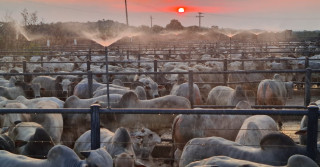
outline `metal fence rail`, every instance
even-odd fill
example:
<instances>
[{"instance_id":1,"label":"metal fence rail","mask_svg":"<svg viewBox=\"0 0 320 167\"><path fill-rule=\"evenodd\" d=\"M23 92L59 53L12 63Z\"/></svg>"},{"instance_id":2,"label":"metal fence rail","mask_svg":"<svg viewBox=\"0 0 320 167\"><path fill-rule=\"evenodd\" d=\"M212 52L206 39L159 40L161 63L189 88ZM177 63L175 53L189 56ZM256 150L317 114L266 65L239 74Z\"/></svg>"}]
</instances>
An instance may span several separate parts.
<instances>
[{"instance_id":1,"label":"metal fence rail","mask_svg":"<svg viewBox=\"0 0 320 167\"><path fill-rule=\"evenodd\" d=\"M217 110L211 109L152 109L109 109L100 109L100 105L94 104L88 109L1 109L0 112L1 114L20 113L30 113L28 114L38 113L42 114L47 113L59 113L66 114L77 113L84 114L91 113L91 149L96 149L100 147L100 114L208 114L215 115L220 114L243 115L308 115L307 144L307 153L309 157L315 160L317 153L317 144L318 124L319 108L314 105L308 106L308 110L237 110L233 109L231 110L221 109Z\"/></svg>"}]
</instances>

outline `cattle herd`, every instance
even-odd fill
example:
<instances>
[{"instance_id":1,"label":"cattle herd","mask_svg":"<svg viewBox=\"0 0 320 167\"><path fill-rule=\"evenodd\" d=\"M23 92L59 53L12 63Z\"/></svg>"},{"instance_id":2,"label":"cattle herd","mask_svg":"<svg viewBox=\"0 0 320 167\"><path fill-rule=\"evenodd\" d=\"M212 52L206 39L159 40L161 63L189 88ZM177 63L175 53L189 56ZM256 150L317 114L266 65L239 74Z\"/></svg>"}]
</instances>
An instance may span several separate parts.
<instances>
[{"instance_id":1,"label":"cattle herd","mask_svg":"<svg viewBox=\"0 0 320 167\"><path fill-rule=\"evenodd\" d=\"M259 46L245 46L233 44L231 53L226 46L213 45L195 45L184 50L172 46L150 50L139 45L139 51L130 51L122 45L108 48L107 61L103 51L88 56L86 51L73 51L73 55L69 51L49 52L53 55L1 55L0 98L0 110L11 109L34 109L34 114L26 113L1 113L0 118L1 129L0 140L0 167L55 167L59 166L90 167L109 167L172 166L185 167L208 166L231 167L239 166L266 167L270 166L309 167L318 166L320 159L309 159L306 149L307 116L303 117L300 128L296 133L300 135L300 141L295 141L287 135L281 132L282 118L265 115L251 115L161 114L100 114L100 149L91 150L91 121L90 114L81 114L76 111L80 108L89 108L93 104L99 104L101 108L140 109L157 109L176 110L191 109L201 111L202 107L220 109L230 107L236 110L251 110L254 105L288 106L288 99L294 98L294 92L304 90L305 85L301 84L306 80L304 69L309 68L316 71L320 68L320 46L316 43L302 43L288 42ZM171 146L170 150L162 151L165 155L156 158L154 151L164 142ZM75 112L58 114L39 113L40 109L64 109ZM311 76L312 87L317 87L318 75L315 71ZM320 105L320 100L313 96L311 100L314 105ZM91 70L94 74L90 78L87 70ZM27 61L26 67L21 65L22 61ZM303 55L305 48L310 55ZM281 72L281 70L290 70L293 72Z\"/></svg>"}]
</instances>

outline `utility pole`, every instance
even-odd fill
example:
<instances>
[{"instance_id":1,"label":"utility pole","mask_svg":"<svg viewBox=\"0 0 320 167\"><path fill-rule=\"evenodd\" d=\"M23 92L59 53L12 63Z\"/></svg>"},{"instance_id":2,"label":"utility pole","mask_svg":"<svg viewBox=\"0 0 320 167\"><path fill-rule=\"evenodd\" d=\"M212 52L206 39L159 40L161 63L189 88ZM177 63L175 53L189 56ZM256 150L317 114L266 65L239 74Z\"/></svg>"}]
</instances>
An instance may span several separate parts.
<instances>
[{"instance_id":1,"label":"utility pole","mask_svg":"<svg viewBox=\"0 0 320 167\"><path fill-rule=\"evenodd\" d=\"M125 0L125 6L126 18L126 22L127 26L129 26L128 22L128 18L127 5L127 0Z\"/></svg>"},{"instance_id":2,"label":"utility pole","mask_svg":"<svg viewBox=\"0 0 320 167\"><path fill-rule=\"evenodd\" d=\"M153 21L152 23L153 19L153 18L154 17L150 16L151 24L151 28L153 27L153 23L152 25Z\"/></svg>"},{"instance_id":3,"label":"utility pole","mask_svg":"<svg viewBox=\"0 0 320 167\"><path fill-rule=\"evenodd\" d=\"M195 16L199 18L199 29L201 26L201 17L205 17L201 15L204 13L199 12L198 14L200 15L197 16Z\"/></svg>"}]
</instances>

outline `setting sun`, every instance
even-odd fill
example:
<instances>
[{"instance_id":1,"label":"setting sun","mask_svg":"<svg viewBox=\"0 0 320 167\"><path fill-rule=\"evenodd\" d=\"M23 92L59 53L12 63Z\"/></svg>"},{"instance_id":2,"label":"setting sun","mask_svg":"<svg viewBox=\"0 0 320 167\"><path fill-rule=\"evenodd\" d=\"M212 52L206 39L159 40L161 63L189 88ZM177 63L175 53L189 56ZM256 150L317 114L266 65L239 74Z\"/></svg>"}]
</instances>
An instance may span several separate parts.
<instances>
[{"instance_id":1,"label":"setting sun","mask_svg":"<svg viewBox=\"0 0 320 167\"><path fill-rule=\"evenodd\" d=\"M178 10L179 13L184 13L185 11L186 10L182 7L181 6Z\"/></svg>"}]
</instances>

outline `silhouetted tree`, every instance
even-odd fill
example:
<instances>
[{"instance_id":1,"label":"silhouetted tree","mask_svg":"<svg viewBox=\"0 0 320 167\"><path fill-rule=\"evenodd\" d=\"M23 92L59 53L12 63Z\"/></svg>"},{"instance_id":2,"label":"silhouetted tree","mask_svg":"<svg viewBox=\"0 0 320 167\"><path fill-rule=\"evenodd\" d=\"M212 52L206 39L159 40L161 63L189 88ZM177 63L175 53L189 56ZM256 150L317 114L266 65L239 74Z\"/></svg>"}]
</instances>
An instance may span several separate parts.
<instances>
[{"instance_id":1,"label":"silhouetted tree","mask_svg":"<svg viewBox=\"0 0 320 167\"><path fill-rule=\"evenodd\" d=\"M172 19L170 23L166 25L166 29L171 30L183 30L184 28L181 23L177 20L176 19Z\"/></svg>"}]
</instances>

